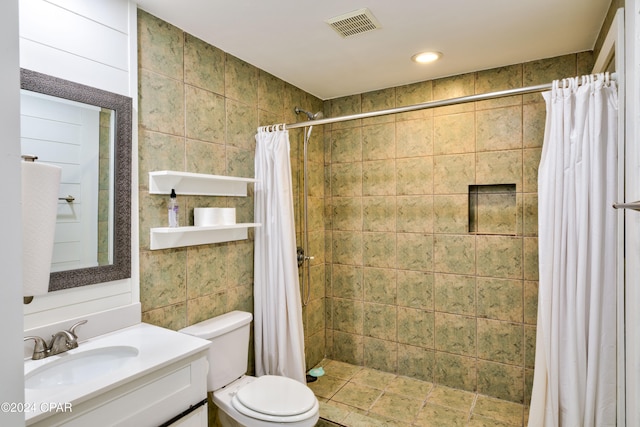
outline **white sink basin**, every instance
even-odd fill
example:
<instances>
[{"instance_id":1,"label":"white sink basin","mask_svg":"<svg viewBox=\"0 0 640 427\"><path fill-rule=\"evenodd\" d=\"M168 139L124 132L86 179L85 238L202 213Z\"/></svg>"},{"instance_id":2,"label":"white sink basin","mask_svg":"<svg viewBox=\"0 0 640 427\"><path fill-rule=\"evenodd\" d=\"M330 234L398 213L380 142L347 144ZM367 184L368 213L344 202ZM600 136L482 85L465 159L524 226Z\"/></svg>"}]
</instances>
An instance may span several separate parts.
<instances>
[{"instance_id":1,"label":"white sink basin","mask_svg":"<svg viewBox=\"0 0 640 427\"><path fill-rule=\"evenodd\" d=\"M138 356L138 349L130 346L111 346L61 354L54 360L25 374L25 389L47 389L84 383L106 375L122 368L129 362Z\"/></svg>"},{"instance_id":2,"label":"white sink basin","mask_svg":"<svg viewBox=\"0 0 640 427\"><path fill-rule=\"evenodd\" d=\"M168 375L163 369L167 369L179 361L181 362L207 351L211 342L145 323L140 323L79 342L79 347L64 353L39 360L30 359L31 349L28 345L24 363L25 394L24 403L29 405L30 410L25 410L25 425L29 427L36 425L56 425L68 415L49 408L51 404L73 405L73 412L69 416L80 417L84 408L102 406L107 401L103 399L105 393L117 390L132 384L146 384L144 379L157 375ZM28 335L44 336L50 334L48 330L29 331ZM185 380L180 369L180 381ZM57 420L48 422L53 415ZM166 413L168 419L174 415ZM106 425L99 422L92 425ZM115 396L110 394L109 401Z\"/></svg>"}]
</instances>

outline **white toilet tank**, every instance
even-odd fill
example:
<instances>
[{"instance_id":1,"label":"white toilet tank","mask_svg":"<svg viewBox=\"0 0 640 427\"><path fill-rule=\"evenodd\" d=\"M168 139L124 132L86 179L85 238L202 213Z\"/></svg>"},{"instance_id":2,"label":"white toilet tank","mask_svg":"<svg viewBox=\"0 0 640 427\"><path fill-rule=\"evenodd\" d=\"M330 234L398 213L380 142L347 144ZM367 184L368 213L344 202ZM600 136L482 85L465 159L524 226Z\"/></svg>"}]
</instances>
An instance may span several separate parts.
<instances>
[{"instance_id":1,"label":"white toilet tank","mask_svg":"<svg viewBox=\"0 0 640 427\"><path fill-rule=\"evenodd\" d=\"M251 313L239 311L234 311L206 320L178 331L183 333L212 341L208 353L209 371L207 381L208 391L215 391L231 383L246 373L248 365L248 355L250 332Z\"/></svg>"}]
</instances>

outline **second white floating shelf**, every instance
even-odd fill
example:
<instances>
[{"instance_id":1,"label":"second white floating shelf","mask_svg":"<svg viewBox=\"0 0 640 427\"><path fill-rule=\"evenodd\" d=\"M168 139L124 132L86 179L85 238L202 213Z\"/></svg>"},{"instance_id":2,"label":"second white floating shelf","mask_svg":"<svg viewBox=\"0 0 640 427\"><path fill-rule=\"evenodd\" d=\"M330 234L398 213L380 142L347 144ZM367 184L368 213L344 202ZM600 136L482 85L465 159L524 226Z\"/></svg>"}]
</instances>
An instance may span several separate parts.
<instances>
[{"instance_id":1,"label":"second white floating shelf","mask_svg":"<svg viewBox=\"0 0 640 427\"><path fill-rule=\"evenodd\" d=\"M171 228L165 227L151 228L150 233L150 249L154 250L208 244L248 239L248 228L257 227L262 225L258 223L238 223L240 224L223 225L204 227L198 227L192 226Z\"/></svg>"},{"instance_id":2,"label":"second white floating shelf","mask_svg":"<svg viewBox=\"0 0 640 427\"><path fill-rule=\"evenodd\" d=\"M228 196L247 196L247 184L256 182L257 180L253 178L245 178L193 173L188 172L166 171L154 171L149 173L149 194L170 194L172 188L179 195Z\"/></svg>"}]
</instances>

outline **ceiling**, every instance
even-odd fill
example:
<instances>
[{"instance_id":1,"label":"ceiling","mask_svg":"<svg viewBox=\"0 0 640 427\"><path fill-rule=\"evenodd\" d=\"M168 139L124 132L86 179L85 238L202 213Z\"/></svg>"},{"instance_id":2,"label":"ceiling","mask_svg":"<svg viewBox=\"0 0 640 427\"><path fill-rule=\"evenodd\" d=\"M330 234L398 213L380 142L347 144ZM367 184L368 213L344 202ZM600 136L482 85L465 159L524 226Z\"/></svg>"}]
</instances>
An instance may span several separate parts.
<instances>
[{"instance_id":1,"label":"ceiling","mask_svg":"<svg viewBox=\"0 0 640 427\"><path fill-rule=\"evenodd\" d=\"M137 0L139 7L201 39L324 100L432 79L593 49L611 0L294 0ZM337 34L325 21L330 18L367 7L382 26L378 29L344 38ZM410 61L411 55L424 50L435 50L444 54L438 62L427 65L419 65Z\"/></svg>"}]
</instances>

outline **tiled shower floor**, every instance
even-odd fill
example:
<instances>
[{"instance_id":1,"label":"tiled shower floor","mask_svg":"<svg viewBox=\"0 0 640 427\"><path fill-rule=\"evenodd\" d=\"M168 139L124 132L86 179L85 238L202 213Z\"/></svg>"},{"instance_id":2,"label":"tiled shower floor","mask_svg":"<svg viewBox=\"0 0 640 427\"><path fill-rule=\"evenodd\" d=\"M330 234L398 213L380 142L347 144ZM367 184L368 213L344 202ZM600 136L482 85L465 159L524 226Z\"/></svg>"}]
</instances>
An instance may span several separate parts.
<instances>
[{"instance_id":1,"label":"tiled shower floor","mask_svg":"<svg viewBox=\"0 0 640 427\"><path fill-rule=\"evenodd\" d=\"M320 420L316 426L341 426L354 427L401 426L450 427L463 426L482 427L523 426L528 414L523 405L438 385L385 372L325 359L318 366L324 367L325 375L308 384L316 395L320 403Z\"/></svg>"}]
</instances>

